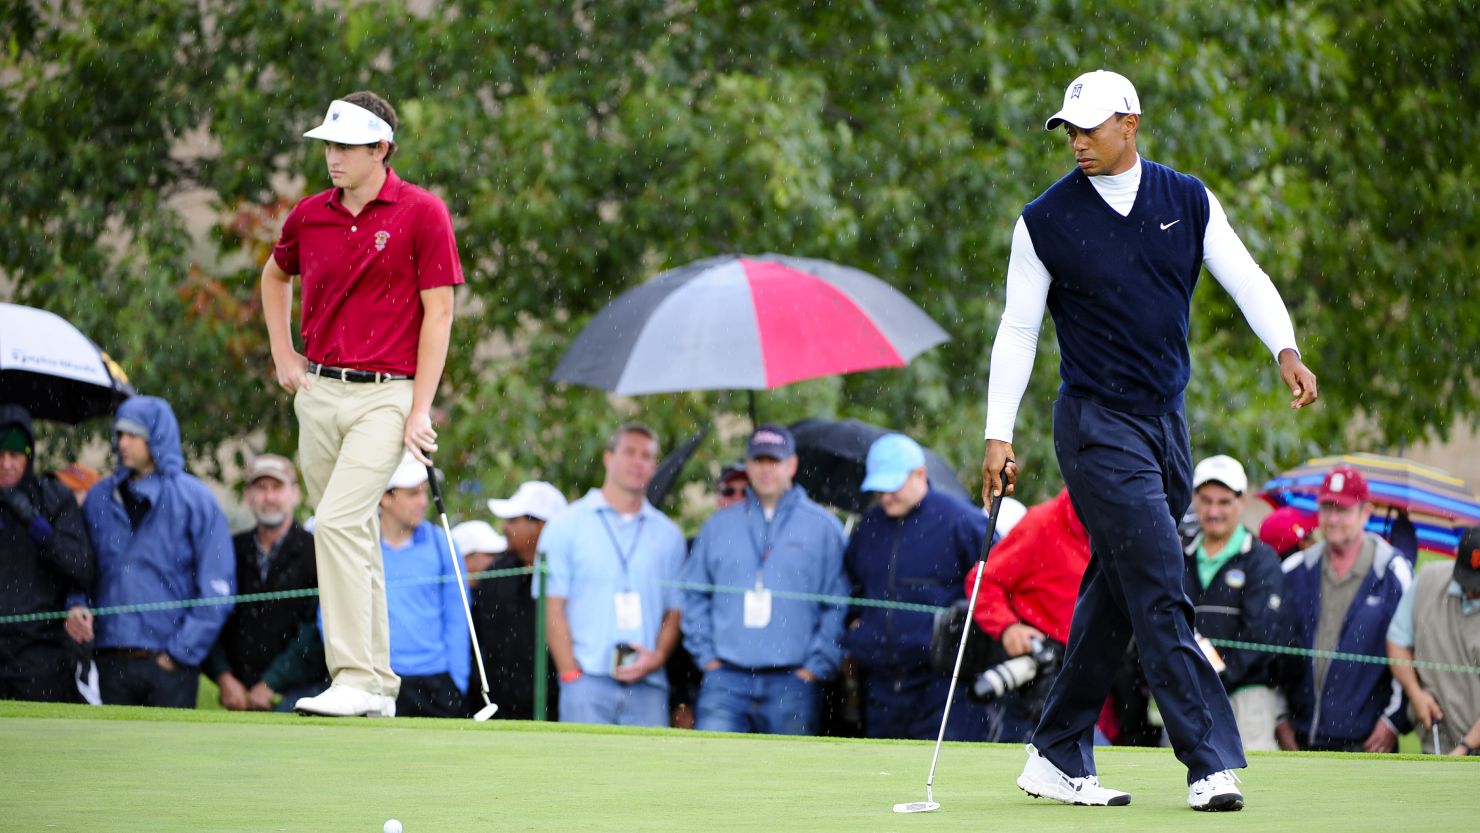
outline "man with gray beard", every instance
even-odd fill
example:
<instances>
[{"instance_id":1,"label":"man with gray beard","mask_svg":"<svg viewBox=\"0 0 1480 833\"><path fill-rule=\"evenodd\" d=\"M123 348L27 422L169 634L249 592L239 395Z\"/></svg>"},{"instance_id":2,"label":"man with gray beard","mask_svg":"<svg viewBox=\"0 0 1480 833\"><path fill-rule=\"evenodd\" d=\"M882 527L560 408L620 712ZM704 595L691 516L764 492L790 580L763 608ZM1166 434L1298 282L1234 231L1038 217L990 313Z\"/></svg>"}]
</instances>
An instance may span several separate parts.
<instances>
[{"instance_id":1,"label":"man with gray beard","mask_svg":"<svg viewBox=\"0 0 1480 833\"><path fill-rule=\"evenodd\" d=\"M221 705L230 710L271 710L284 687L295 685L305 658L283 656L287 652L301 652L294 642L302 627L314 621L317 600L311 596L240 604L233 610L204 666L204 672L219 684ZM286 457L265 453L252 460L247 469L244 499L258 525L233 537L239 594L250 594L317 588L314 538L297 523L294 513L302 500L295 468ZM305 691L287 693L308 695L323 687L317 679Z\"/></svg>"}]
</instances>

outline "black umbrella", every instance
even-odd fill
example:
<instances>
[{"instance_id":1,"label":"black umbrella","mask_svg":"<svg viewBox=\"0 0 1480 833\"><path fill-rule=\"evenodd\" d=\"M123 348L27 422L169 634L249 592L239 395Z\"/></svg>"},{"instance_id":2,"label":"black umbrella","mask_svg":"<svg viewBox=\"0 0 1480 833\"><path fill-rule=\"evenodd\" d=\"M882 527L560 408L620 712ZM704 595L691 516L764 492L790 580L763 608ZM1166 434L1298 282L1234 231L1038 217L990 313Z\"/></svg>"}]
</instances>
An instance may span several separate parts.
<instances>
[{"instance_id":1,"label":"black umbrella","mask_svg":"<svg viewBox=\"0 0 1480 833\"><path fill-rule=\"evenodd\" d=\"M676 481L697 448L710 432L711 426L707 424L698 433L664 457L659 464L655 473L646 490L646 496L649 502L660 509Z\"/></svg>"},{"instance_id":2,"label":"black umbrella","mask_svg":"<svg viewBox=\"0 0 1480 833\"><path fill-rule=\"evenodd\" d=\"M121 368L104 352L66 320L50 312L26 306L0 303L0 402L26 407L33 418L55 420L73 424L112 413L118 404L134 392Z\"/></svg>"},{"instance_id":3,"label":"black umbrella","mask_svg":"<svg viewBox=\"0 0 1480 833\"><path fill-rule=\"evenodd\" d=\"M790 427L797 441L799 464L796 482L804 487L812 499L849 512L862 513L870 506L871 497L858 489L864 479L868 449L877 438L894 431L855 419L831 420L812 418L793 423ZM972 500L952 467L931 450L925 449L927 472L932 488Z\"/></svg>"}]
</instances>

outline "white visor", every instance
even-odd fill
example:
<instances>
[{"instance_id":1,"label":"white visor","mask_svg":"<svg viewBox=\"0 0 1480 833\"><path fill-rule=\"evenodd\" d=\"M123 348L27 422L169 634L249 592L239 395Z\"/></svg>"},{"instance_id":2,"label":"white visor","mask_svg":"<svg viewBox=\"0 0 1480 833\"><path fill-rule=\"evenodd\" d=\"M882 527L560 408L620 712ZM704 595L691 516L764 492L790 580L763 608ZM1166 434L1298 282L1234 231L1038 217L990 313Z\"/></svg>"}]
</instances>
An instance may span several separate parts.
<instances>
[{"instance_id":1,"label":"white visor","mask_svg":"<svg viewBox=\"0 0 1480 833\"><path fill-rule=\"evenodd\" d=\"M343 100L335 100L331 104L321 125L303 134L305 138L318 139L348 145L371 145L383 141L389 142L394 141L392 128L389 124L369 110Z\"/></svg>"}]
</instances>

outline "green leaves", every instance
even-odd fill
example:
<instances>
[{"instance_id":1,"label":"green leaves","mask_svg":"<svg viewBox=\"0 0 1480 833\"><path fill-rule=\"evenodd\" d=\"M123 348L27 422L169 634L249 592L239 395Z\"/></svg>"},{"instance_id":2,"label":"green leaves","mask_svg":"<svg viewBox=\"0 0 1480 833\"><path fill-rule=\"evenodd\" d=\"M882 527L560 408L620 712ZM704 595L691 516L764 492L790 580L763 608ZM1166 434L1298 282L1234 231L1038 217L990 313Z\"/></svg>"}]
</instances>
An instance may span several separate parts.
<instances>
[{"instance_id":1,"label":"green leaves","mask_svg":"<svg viewBox=\"0 0 1480 833\"><path fill-rule=\"evenodd\" d=\"M763 419L853 415L914 432L975 480L990 346L1000 316L1010 231L1021 206L1069 169L1062 136L1040 130L1073 75L1101 65L1128 73L1146 105L1141 152L1207 181L1291 308L1306 359L1323 381L1319 407L1292 415L1268 355L1212 280L1195 299L1194 378L1188 399L1195 453L1236 452L1260 474L1350 442L1390 444L1448 430L1456 414L1480 413L1468 363L1480 350L1474 160L1478 23L1466 5L1452 0L1372 9L1328 2L1023 4L987 8L960 0L883 4L450 2L413 15L403 3L323 4L311 0L61 4L13 1L0 6L0 162L8 173L0 263L17 299L67 315L125 364L139 390L170 397L199 453L245 438L251 447L293 448L289 406L272 385L255 283L286 207L327 185L320 147L300 138L335 96L370 87L400 108L398 172L448 199L467 270L440 407L456 509L479 512L477 497L540 475L574 493L599 479L600 440L617 420L635 415L659 424L670 447L713 418L726 427L699 454L715 461L736 455L746 396L714 392L620 400L543 381L581 325L614 296L664 269L721 252L770 250L832 259L874 272L908 293L954 336L906 369L811 382L757 395ZM1017 431L1029 499L1056 491L1048 411L1058 382L1052 328L1047 326Z\"/></svg>"}]
</instances>

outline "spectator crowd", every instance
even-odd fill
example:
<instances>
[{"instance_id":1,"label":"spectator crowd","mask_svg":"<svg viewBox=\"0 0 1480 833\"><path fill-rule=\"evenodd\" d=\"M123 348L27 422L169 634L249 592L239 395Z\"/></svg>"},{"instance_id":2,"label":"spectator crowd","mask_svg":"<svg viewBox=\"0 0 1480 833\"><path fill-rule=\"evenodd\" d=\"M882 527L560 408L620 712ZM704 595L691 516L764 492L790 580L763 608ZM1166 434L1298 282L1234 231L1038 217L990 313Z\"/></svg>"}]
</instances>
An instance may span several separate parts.
<instances>
[{"instance_id":1,"label":"spectator crowd","mask_svg":"<svg viewBox=\"0 0 1480 833\"><path fill-rule=\"evenodd\" d=\"M892 433L873 442L857 488L874 496L872 507L845 523L798 484L797 440L784 425L762 424L749 436L743 461L725 467L715 485L715 510L692 539L645 497L662 453L656 433L630 422L612 431L602 456L602 481L573 503L553 484L531 480L452 530L454 549L428 514L428 468L409 453L381 491L378 514L391 665L401 689L371 711L386 716L466 717L479 709L473 635L501 718L532 719L541 710L564 721L783 734L835 733L932 740L940 726L950 682L931 658L941 639L937 609L965 608L988 529L982 509L931 484L921 446ZM232 536L221 504L184 466L178 422L166 400L141 396L125 400L113 418L114 471L103 476L76 464L45 475L35 470L35 430L24 408L0 404L0 616L67 613L0 624L0 699L194 708L202 675L214 682L226 710L285 710L329 685L314 534L303 522L299 472L289 458L265 453L249 461L240 485L253 527ZM1392 752L1404 732L1417 731L1425 752L1464 755L1480 746L1480 675L1464 670L1480 667L1480 529L1462 532L1456 559L1423 563L1366 529L1374 502L1361 472L1342 465L1325 475L1314 516L1289 507L1271 513L1256 532L1243 523L1250 483L1239 460L1220 454L1198 462L1185 544L1184 616L1229 695L1245 748ZM1018 685L984 695L964 677L946 729L947 739L1024 742L1032 734L1067 637L1077 588L1095 551L1068 489L1040 505L1004 509L968 626L982 648L976 672L1021 658L1035 671ZM1098 743L1158 744L1164 735L1132 644L1098 722Z\"/></svg>"}]
</instances>

